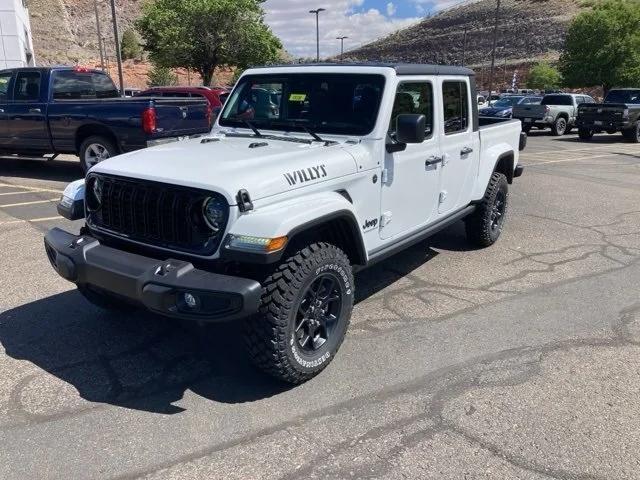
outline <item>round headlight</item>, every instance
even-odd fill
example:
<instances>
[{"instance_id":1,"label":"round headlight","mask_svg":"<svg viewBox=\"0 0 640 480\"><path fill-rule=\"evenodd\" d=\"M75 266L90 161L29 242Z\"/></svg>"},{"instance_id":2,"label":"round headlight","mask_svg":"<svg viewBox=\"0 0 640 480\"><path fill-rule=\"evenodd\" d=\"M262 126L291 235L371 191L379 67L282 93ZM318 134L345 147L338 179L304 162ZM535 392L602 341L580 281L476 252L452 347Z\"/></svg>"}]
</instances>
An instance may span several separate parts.
<instances>
[{"instance_id":1,"label":"round headlight","mask_svg":"<svg viewBox=\"0 0 640 480\"><path fill-rule=\"evenodd\" d=\"M205 200L203 207L203 213L206 224L209 226L214 233L218 233L223 227L225 223L226 209L222 199L212 197Z\"/></svg>"},{"instance_id":2,"label":"round headlight","mask_svg":"<svg viewBox=\"0 0 640 480\"><path fill-rule=\"evenodd\" d=\"M96 210L100 208L101 204L103 189L103 181L98 177L93 177L91 181L90 180L89 191L87 197L87 205L90 210Z\"/></svg>"}]
</instances>

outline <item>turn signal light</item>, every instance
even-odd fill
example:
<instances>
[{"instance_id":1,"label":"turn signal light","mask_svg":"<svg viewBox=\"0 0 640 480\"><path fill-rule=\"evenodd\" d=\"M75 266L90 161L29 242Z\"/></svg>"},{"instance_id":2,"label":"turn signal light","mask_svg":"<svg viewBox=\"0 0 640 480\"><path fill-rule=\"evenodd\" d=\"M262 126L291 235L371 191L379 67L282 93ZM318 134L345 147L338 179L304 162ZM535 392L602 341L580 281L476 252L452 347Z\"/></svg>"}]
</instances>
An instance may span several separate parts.
<instances>
[{"instance_id":1,"label":"turn signal light","mask_svg":"<svg viewBox=\"0 0 640 480\"><path fill-rule=\"evenodd\" d=\"M154 107L147 107L142 113L142 127L144 132L148 134L153 134L156 130L156 111Z\"/></svg>"}]
</instances>

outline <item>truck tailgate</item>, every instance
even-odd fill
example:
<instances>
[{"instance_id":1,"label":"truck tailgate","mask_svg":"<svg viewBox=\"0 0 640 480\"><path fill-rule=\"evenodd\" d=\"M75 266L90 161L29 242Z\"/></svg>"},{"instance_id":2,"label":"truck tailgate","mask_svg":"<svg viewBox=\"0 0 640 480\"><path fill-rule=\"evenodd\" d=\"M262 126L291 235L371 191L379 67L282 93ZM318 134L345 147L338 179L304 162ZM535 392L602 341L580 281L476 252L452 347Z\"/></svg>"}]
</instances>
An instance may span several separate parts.
<instances>
[{"instance_id":1,"label":"truck tailgate","mask_svg":"<svg viewBox=\"0 0 640 480\"><path fill-rule=\"evenodd\" d=\"M513 118L523 119L527 119L540 120L544 118L546 114L546 106L542 105L515 105L513 108Z\"/></svg>"},{"instance_id":2,"label":"truck tailgate","mask_svg":"<svg viewBox=\"0 0 640 480\"><path fill-rule=\"evenodd\" d=\"M206 100L192 100L180 98L173 99L155 98L153 100L156 112L156 126L157 132L154 137L190 135L209 132L211 125L211 113L209 105Z\"/></svg>"},{"instance_id":3,"label":"truck tailgate","mask_svg":"<svg viewBox=\"0 0 640 480\"><path fill-rule=\"evenodd\" d=\"M624 110L627 108L625 104L608 104L581 104L578 110L578 114L581 120L587 122L601 121L605 124L622 121Z\"/></svg>"}]
</instances>

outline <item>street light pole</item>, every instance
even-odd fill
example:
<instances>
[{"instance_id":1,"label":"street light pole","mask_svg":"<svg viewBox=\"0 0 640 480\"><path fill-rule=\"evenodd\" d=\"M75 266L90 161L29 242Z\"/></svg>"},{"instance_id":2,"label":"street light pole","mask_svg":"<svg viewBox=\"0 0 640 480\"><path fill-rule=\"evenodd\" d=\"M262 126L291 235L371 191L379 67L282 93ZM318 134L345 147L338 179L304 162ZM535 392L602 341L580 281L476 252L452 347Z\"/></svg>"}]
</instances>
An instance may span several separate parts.
<instances>
[{"instance_id":1,"label":"street light pole","mask_svg":"<svg viewBox=\"0 0 640 480\"><path fill-rule=\"evenodd\" d=\"M104 57L102 45L102 39L100 22L99 15L97 0L94 0L94 6L95 10L96 22L98 41L98 45L100 57L101 68L104 72L105 68Z\"/></svg>"},{"instance_id":2,"label":"street light pole","mask_svg":"<svg viewBox=\"0 0 640 480\"><path fill-rule=\"evenodd\" d=\"M117 21L116 11L115 0L111 0L112 20L113 24L114 36L115 49L118 71L120 90L121 96L124 96L124 85L122 65L122 60L121 56L119 35Z\"/></svg>"},{"instance_id":3,"label":"street light pole","mask_svg":"<svg viewBox=\"0 0 640 480\"><path fill-rule=\"evenodd\" d=\"M464 29L463 42L462 55L462 59L461 64L463 67L465 64L466 56L467 36L468 29L466 26Z\"/></svg>"},{"instance_id":4,"label":"street light pole","mask_svg":"<svg viewBox=\"0 0 640 480\"><path fill-rule=\"evenodd\" d=\"M337 37L335 38L341 41L341 48L340 59L342 60L343 55L344 51L344 40L350 38L347 36L340 36L342 37Z\"/></svg>"},{"instance_id":5,"label":"street light pole","mask_svg":"<svg viewBox=\"0 0 640 480\"><path fill-rule=\"evenodd\" d=\"M319 9L311 10L308 12L316 15L316 32L317 54L317 61L318 63L320 59L319 48L319 13L326 10L327 9L321 8L317 8Z\"/></svg>"},{"instance_id":6,"label":"street light pole","mask_svg":"<svg viewBox=\"0 0 640 480\"><path fill-rule=\"evenodd\" d=\"M498 31L500 11L500 6L501 0L497 0L497 5L495 15L495 20L493 36L493 45L492 49L491 62L489 82L489 101L491 101L491 97L492 93L494 76L495 58Z\"/></svg>"}]
</instances>

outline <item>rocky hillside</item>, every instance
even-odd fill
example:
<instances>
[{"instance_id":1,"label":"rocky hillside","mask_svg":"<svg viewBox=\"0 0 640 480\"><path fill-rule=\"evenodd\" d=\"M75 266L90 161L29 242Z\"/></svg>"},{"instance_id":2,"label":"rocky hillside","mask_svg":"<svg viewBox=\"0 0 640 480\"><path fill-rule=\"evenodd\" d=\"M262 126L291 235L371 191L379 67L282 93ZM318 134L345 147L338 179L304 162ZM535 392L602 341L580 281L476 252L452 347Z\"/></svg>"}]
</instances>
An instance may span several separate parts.
<instances>
[{"instance_id":1,"label":"rocky hillside","mask_svg":"<svg viewBox=\"0 0 640 480\"><path fill-rule=\"evenodd\" d=\"M344 55L353 60L414 62L448 64L460 64L462 57L464 28L468 28L467 41L466 64L477 67L488 63L490 59L496 0L481 0L469 2L426 19L414 26L400 31ZM541 58L556 59L562 46L568 22L581 10L581 0L502 0L501 18L498 41L497 61L500 66L505 60L510 64L525 64Z\"/></svg>"},{"instance_id":2,"label":"rocky hillside","mask_svg":"<svg viewBox=\"0 0 640 480\"><path fill-rule=\"evenodd\" d=\"M40 64L45 65L50 64L85 63L99 58L94 0L28 0L36 60ZM116 0L120 32L131 26L134 20L139 17L143 0ZM110 1L100 0L98 4L101 23L101 33L105 40L108 55L113 62L115 54L113 43L113 32L111 24Z\"/></svg>"}]
</instances>

